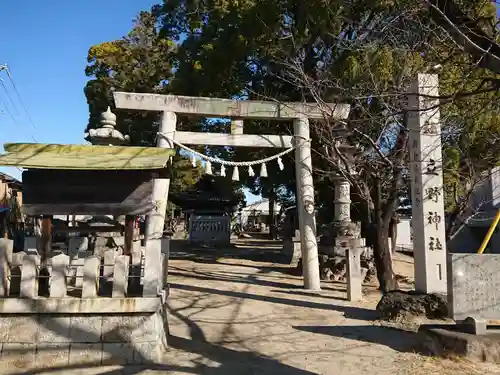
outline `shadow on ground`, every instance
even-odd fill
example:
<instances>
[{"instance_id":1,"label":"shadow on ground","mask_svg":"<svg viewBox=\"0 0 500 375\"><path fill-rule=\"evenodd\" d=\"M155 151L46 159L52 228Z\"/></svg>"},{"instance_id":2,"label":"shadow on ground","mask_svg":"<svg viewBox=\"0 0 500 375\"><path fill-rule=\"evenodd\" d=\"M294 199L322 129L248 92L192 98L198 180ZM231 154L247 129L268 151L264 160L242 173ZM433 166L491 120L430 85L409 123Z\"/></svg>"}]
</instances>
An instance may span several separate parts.
<instances>
[{"instance_id":1,"label":"shadow on ground","mask_svg":"<svg viewBox=\"0 0 500 375\"><path fill-rule=\"evenodd\" d=\"M275 291L292 294L312 295L299 288L295 284L284 282L274 280L262 279L253 275L249 275L245 273L241 273L228 271L220 272L211 272L195 270L190 270L187 274L185 269L170 266L169 276L185 277L197 280L212 281L223 281L238 284L245 284L265 286L266 287L278 288L280 289L271 291ZM322 286L322 291L335 291L342 292L346 291L345 286L339 285L334 285L330 286ZM264 274L269 271L259 268L260 270L259 275L264 275L268 278L270 277Z\"/></svg>"},{"instance_id":2,"label":"shadow on ground","mask_svg":"<svg viewBox=\"0 0 500 375\"><path fill-rule=\"evenodd\" d=\"M350 339L370 343L384 345L399 352L414 352L419 350L420 345L416 333L389 327L371 325L349 326L335 325L337 326L294 326L293 328L302 331Z\"/></svg>"},{"instance_id":3,"label":"shadow on ground","mask_svg":"<svg viewBox=\"0 0 500 375\"><path fill-rule=\"evenodd\" d=\"M289 264L290 260L283 254L281 243L274 241L246 241L244 246L237 243L233 243L223 247L216 247L190 246L188 241L184 240L171 240L170 251L170 259L180 259L189 260L199 263L206 263L211 264L213 263L226 264L219 262L219 259L233 259L246 260L256 262L271 263L279 265L284 265ZM240 265L244 267L255 267L252 265ZM286 268L281 270L286 272Z\"/></svg>"},{"instance_id":4,"label":"shadow on ground","mask_svg":"<svg viewBox=\"0 0 500 375\"><path fill-rule=\"evenodd\" d=\"M339 305L334 305L330 303L322 303L300 300L283 298L272 296L255 294L236 291L218 290L211 288L189 285L171 283L169 287L181 290L209 294L213 294L226 296L234 298L249 299L266 302L316 309L342 312L346 318L358 320L374 320L378 318L378 313L373 310L363 308Z\"/></svg>"}]
</instances>

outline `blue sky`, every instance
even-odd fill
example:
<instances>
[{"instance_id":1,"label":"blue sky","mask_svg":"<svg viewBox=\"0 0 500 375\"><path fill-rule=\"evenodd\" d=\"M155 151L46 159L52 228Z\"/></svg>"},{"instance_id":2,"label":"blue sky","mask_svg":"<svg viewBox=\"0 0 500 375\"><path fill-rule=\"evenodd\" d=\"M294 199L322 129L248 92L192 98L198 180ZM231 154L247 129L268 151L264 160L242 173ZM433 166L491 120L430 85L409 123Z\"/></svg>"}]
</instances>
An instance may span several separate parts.
<instances>
[{"instance_id":1,"label":"blue sky","mask_svg":"<svg viewBox=\"0 0 500 375\"><path fill-rule=\"evenodd\" d=\"M84 73L88 49L92 45L122 37L130 30L133 20L139 11L148 9L156 2L148 0L111 0L99 1L95 0L79 1L47 0L40 1L28 0L1 0L0 5L0 65L7 64L22 101L20 102L6 72L0 72L6 90L0 85L0 130L0 144L12 142L68 143L73 144L84 143L83 135L88 119L88 108L83 91L87 78ZM0 170L20 178L20 171L13 168L0 168ZM255 201L258 197L247 195L247 202ZM23 102L28 111L29 117L24 111Z\"/></svg>"}]
</instances>

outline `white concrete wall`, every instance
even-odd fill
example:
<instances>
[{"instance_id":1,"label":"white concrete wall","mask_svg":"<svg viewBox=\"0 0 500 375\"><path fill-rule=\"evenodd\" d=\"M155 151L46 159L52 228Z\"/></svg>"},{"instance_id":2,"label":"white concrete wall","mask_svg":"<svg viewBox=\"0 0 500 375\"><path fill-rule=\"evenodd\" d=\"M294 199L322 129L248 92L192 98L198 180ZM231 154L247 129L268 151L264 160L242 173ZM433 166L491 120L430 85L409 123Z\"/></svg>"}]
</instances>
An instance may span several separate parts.
<instances>
[{"instance_id":1,"label":"white concrete wall","mask_svg":"<svg viewBox=\"0 0 500 375\"><path fill-rule=\"evenodd\" d=\"M247 224L249 216L252 215L252 212L255 211L259 214L259 213L263 216L269 215L269 202L267 198L258 202L256 202L243 208L241 213L242 217L242 225L244 226ZM278 203L275 203L274 211L274 215L278 215L280 211L281 207Z\"/></svg>"},{"instance_id":2,"label":"white concrete wall","mask_svg":"<svg viewBox=\"0 0 500 375\"><path fill-rule=\"evenodd\" d=\"M413 243L411 233L411 218L402 218L397 226L397 238L396 245L398 249L403 248L404 250L408 250L413 249Z\"/></svg>"}]
</instances>

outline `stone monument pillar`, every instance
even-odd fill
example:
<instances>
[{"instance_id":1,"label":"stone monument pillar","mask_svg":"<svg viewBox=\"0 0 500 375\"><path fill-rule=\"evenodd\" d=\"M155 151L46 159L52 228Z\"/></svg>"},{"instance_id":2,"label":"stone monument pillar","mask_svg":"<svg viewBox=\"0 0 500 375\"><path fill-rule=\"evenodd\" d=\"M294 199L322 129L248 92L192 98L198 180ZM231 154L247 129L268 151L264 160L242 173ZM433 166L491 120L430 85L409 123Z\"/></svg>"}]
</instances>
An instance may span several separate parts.
<instances>
[{"instance_id":1,"label":"stone monument pillar","mask_svg":"<svg viewBox=\"0 0 500 375\"><path fill-rule=\"evenodd\" d=\"M416 291L424 293L447 293L446 253L442 163L441 136L439 104L438 76L430 74L419 74L412 87L408 100L409 107L408 124L410 132L409 139L411 171L412 223L414 233L413 240L415 279Z\"/></svg>"},{"instance_id":2,"label":"stone monument pillar","mask_svg":"<svg viewBox=\"0 0 500 375\"><path fill-rule=\"evenodd\" d=\"M335 186L334 193L335 200L334 201L334 212L335 222L342 223L351 223L350 214L350 206L351 202L350 197L350 186L349 181L342 177L339 177Z\"/></svg>"}]
</instances>

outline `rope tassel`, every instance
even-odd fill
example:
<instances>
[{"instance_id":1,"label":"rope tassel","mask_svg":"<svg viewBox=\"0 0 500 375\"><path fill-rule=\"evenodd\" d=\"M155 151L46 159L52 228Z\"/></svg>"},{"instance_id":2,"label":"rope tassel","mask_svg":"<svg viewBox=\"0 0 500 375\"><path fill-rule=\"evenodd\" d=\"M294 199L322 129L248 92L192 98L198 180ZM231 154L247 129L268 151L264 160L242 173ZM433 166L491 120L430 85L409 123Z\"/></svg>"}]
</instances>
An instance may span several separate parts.
<instances>
[{"instance_id":1,"label":"rope tassel","mask_svg":"<svg viewBox=\"0 0 500 375\"><path fill-rule=\"evenodd\" d=\"M205 166L205 174L210 175L212 175L213 174L212 169L211 163L210 161L206 161Z\"/></svg>"},{"instance_id":2,"label":"rope tassel","mask_svg":"<svg viewBox=\"0 0 500 375\"><path fill-rule=\"evenodd\" d=\"M281 157L278 157L277 160L278 166L281 171L285 170L284 169L284 165L282 160Z\"/></svg>"},{"instance_id":3,"label":"rope tassel","mask_svg":"<svg viewBox=\"0 0 500 375\"><path fill-rule=\"evenodd\" d=\"M264 177L267 178L268 176L266 163L263 163L261 164L260 177Z\"/></svg>"},{"instance_id":4,"label":"rope tassel","mask_svg":"<svg viewBox=\"0 0 500 375\"><path fill-rule=\"evenodd\" d=\"M233 170L232 179L234 181L239 181L239 171L237 166L235 166Z\"/></svg>"},{"instance_id":5,"label":"rope tassel","mask_svg":"<svg viewBox=\"0 0 500 375\"><path fill-rule=\"evenodd\" d=\"M248 173L250 177L254 177L255 173L251 165L256 165L261 164L260 177L267 178L268 174L266 163L276 160L280 170L284 170L284 165L282 160L282 156L286 155L298 147L301 147L301 144L297 143L297 139L293 142L293 146L273 156L258 160L249 162L232 162L226 161L213 157L205 155L179 142L167 135L159 131L157 134L177 146L191 154L191 162L194 168L197 166L197 158L201 159L201 163L205 162L205 174L209 175L213 175L212 167L212 163L221 164L220 176L226 176L225 165L234 168L233 173L233 180L239 180L239 172L238 167L244 167L248 168ZM310 139L303 138L301 143L310 142ZM171 169L172 156L168 165Z\"/></svg>"}]
</instances>

